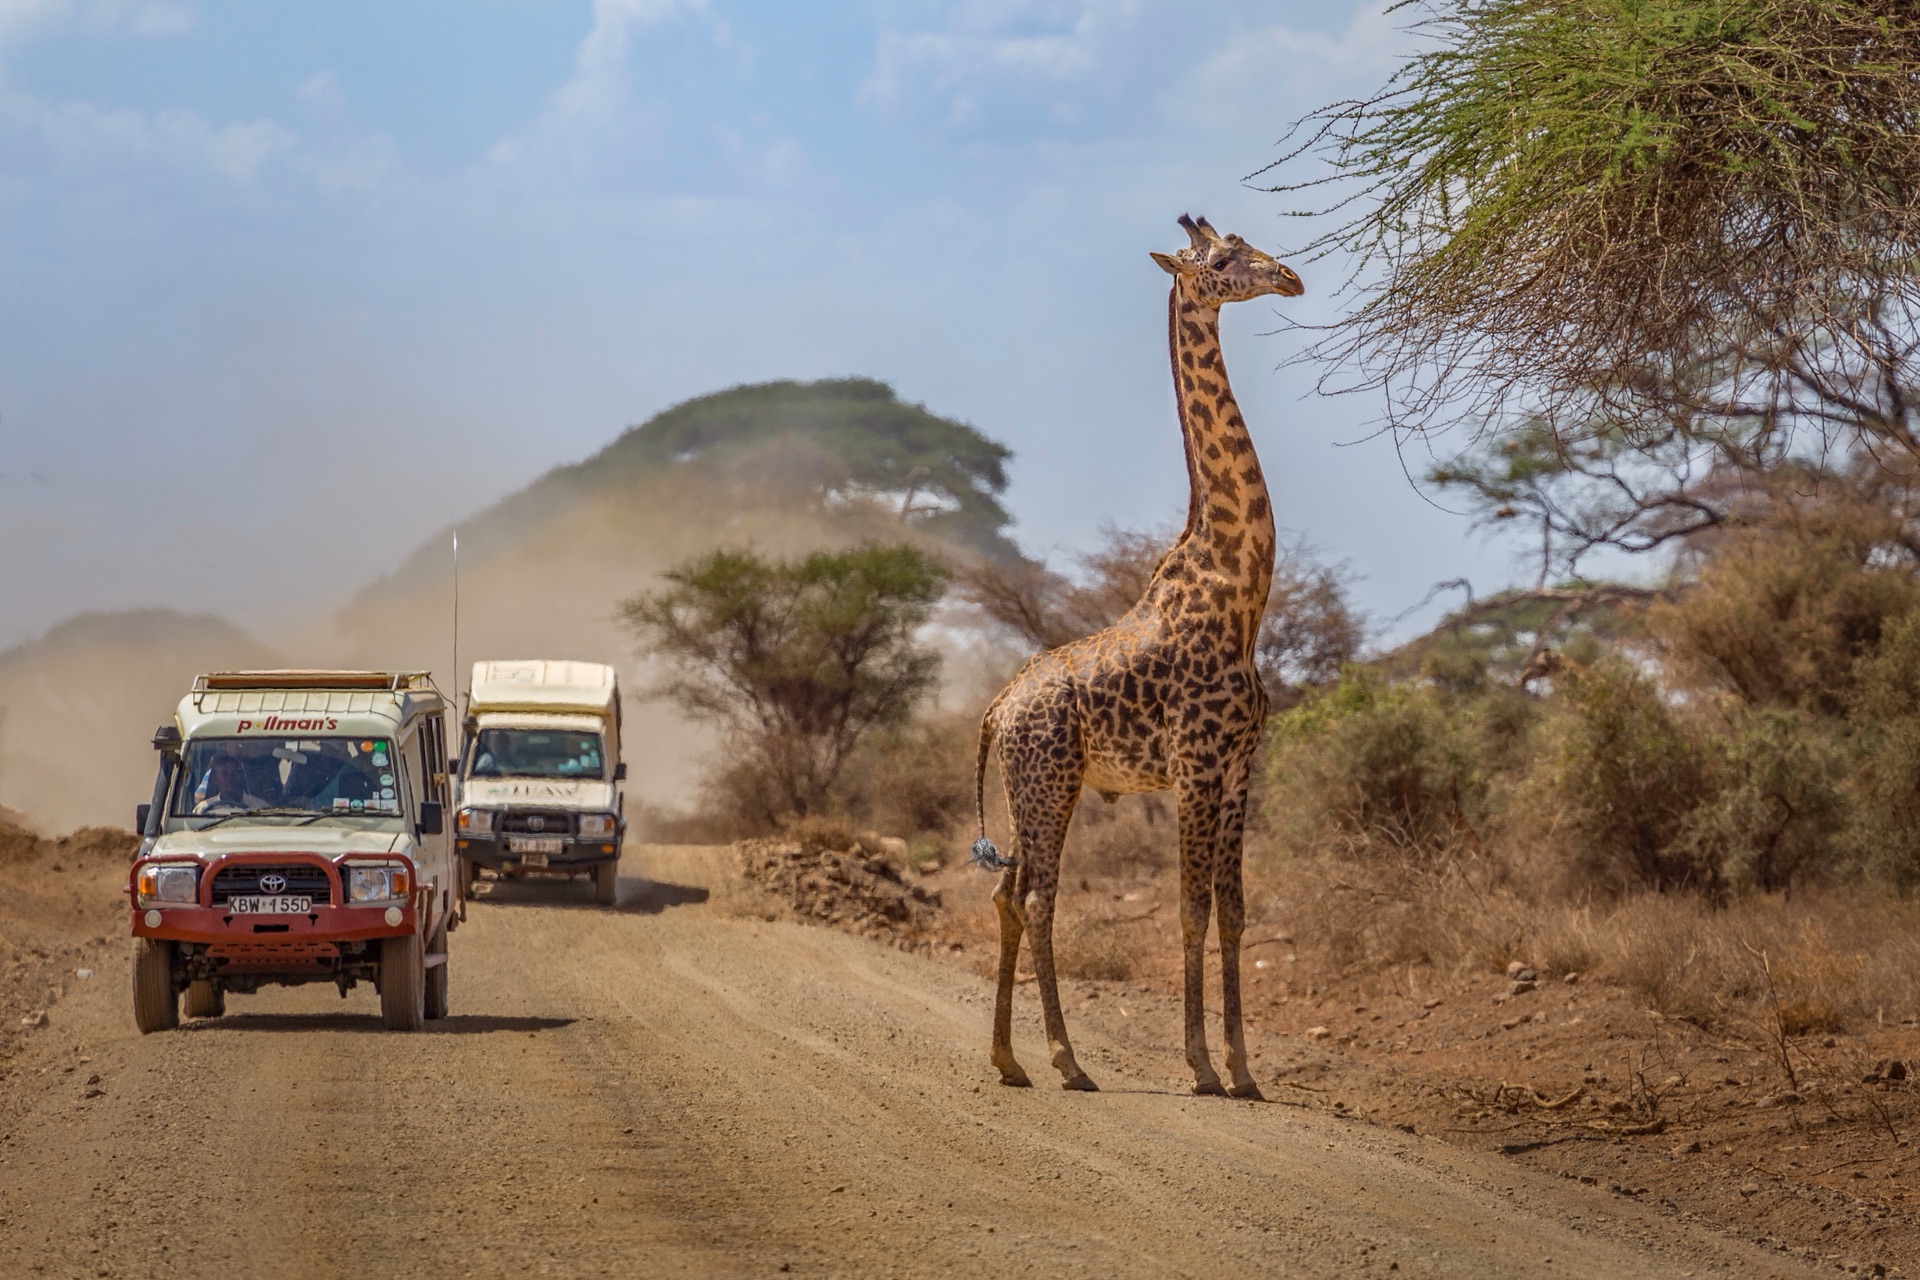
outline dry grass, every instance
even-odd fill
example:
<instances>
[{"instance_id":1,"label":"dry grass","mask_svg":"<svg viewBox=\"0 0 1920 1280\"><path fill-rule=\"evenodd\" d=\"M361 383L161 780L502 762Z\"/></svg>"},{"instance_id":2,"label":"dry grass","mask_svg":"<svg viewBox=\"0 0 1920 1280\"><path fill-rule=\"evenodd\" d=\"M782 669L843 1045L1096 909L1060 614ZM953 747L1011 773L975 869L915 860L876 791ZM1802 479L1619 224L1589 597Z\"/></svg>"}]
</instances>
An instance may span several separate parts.
<instances>
[{"instance_id":1,"label":"dry grass","mask_svg":"<svg viewBox=\"0 0 1920 1280\"><path fill-rule=\"evenodd\" d=\"M1583 973L1615 980L1662 1014L1732 1031L1775 1023L1788 1037L1837 1031L1866 1022L1903 1019L1920 1013L1920 907L1869 886L1836 887L1787 895L1753 895L1721 907L1696 894L1647 892L1586 904L1528 901L1522 885L1484 865L1457 859L1444 868L1412 874L1401 868L1303 857L1263 870L1254 888L1276 920L1291 929L1321 972L1336 976L1420 963L1445 970L1499 971L1516 958L1547 974Z\"/></svg>"}]
</instances>

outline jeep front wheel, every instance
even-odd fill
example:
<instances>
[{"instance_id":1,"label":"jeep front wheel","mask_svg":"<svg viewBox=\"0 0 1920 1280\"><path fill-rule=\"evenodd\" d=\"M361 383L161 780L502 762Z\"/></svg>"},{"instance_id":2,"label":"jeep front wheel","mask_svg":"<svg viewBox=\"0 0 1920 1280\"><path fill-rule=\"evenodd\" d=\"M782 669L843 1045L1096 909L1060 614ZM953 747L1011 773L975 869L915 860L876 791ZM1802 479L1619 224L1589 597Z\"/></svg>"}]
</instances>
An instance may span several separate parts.
<instances>
[{"instance_id":1,"label":"jeep front wheel","mask_svg":"<svg viewBox=\"0 0 1920 1280\"><path fill-rule=\"evenodd\" d=\"M135 1022L140 1032L144 1034L176 1028L179 1021L178 996L173 986L172 971L175 946L172 942L141 937L135 941L132 972Z\"/></svg>"},{"instance_id":2,"label":"jeep front wheel","mask_svg":"<svg viewBox=\"0 0 1920 1280\"><path fill-rule=\"evenodd\" d=\"M424 948L418 932L401 937L383 939L381 946L379 982L383 1023L390 1030L415 1031L422 1029L425 1021L425 987Z\"/></svg>"},{"instance_id":3,"label":"jeep front wheel","mask_svg":"<svg viewBox=\"0 0 1920 1280\"><path fill-rule=\"evenodd\" d=\"M615 905L617 898L617 862L609 862L596 865L593 870L596 903L600 905Z\"/></svg>"}]
</instances>

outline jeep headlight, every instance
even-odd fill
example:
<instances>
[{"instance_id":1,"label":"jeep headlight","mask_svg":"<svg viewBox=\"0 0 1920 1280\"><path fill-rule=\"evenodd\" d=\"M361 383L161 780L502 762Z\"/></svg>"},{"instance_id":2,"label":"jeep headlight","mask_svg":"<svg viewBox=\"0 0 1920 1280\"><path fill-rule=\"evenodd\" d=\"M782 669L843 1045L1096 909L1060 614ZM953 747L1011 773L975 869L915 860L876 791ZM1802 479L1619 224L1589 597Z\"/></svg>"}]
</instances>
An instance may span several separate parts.
<instances>
[{"instance_id":1,"label":"jeep headlight","mask_svg":"<svg viewBox=\"0 0 1920 1280\"><path fill-rule=\"evenodd\" d=\"M585 837L595 837L611 835L615 829L617 821L616 815L608 813L589 813L580 815L578 822L578 835Z\"/></svg>"},{"instance_id":2,"label":"jeep headlight","mask_svg":"<svg viewBox=\"0 0 1920 1280\"><path fill-rule=\"evenodd\" d=\"M467 834L489 834L494 830L495 814L492 810L478 809L462 809L458 812L456 821L459 832Z\"/></svg>"},{"instance_id":3,"label":"jeep headlight","mask_svg":"<svg viewBox=\"0 0 1920 1280\"><path fill-rule=\"evenodd\" d=\"M405 899L409 894L410 878L408 869L400 866L352 866L347 869L347 894L349 903L369 903Z\"/></svg>"},{"instance_id":4,"label":"jeep headlight","mask_svg":"<svg viewBox=\"0 0 1920 1280\"><path fill-rule=\"evenodd\" d=\"M151 864L141 867L137 879L137 895L142 905L162 904L189 905L197 902L198 864L189 863Z\"/></svg>"}]
</instances>

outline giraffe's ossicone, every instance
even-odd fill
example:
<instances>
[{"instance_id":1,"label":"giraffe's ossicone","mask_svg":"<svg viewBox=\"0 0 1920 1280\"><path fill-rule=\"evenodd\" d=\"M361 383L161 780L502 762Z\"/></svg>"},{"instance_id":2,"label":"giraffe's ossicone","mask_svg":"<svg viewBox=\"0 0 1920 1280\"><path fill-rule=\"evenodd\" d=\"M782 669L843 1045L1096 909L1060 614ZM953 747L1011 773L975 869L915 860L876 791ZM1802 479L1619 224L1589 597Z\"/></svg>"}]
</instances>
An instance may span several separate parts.
<instances>
[{"instance_id":1,"label":"giraffe's ossicone","mask_svg":"<svg viewBox=\"0 0 1920 1280\"><path fill-rule=\"evenodd\" d=\"M1269 704L1254 663L1255 641L1271 584L1277 538L1268 492L1249 432L1231 393L1219 342L1219 307L1231 302L1303 292L1296 273L1270 256L1183 214L1190 245L1176 253L1151 255L1173 278L1169 307L1169 343L1190 488L1187 525L1156 568L1145 594L1117 623L1095 634L1034 656L995 698L983 718L975 782L982 827L971 859L1001 872L994 896L1002 928L991 1058L1007 1085L1028 1085L1011 1044L1012 992L1021 937L1029 937L1052 1061L1069 1090L1096 1087L1074 1059L1060 1005L1051 940L1062 848L1082 788L1113 795L1172 789L1178 810L1186 1052L1197 1093L1260 1097L1248 1068L1241 1014L1239 952L1244 923L1242 840L1250 772ZM1224 1089L1209 1059L1204 1033L1203 968L1208 927L1218 913L1228 1084ZM1011 857L1003 857L984 834L984 771L990 751L998 754L1013 830Z\"/></svg>"}]
</instances>

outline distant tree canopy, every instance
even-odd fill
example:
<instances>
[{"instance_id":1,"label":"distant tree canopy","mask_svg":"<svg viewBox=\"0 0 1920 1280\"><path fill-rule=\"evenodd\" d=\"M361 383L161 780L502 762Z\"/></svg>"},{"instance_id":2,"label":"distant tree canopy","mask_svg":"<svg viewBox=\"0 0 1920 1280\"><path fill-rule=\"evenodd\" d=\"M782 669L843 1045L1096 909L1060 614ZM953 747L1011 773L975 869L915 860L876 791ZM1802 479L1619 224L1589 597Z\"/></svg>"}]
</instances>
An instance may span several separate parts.
<instances>
[{"instance_id":1,"label":"distant tree canopy","mask_svg":"<svg viewBox=\"0 0 1920 1280\"><path fill-rule=\"evenodd\" d=\"M670 671L652 691L723 730L728 755L716 779L742 817L763 825L819 812L853 748L873 729L902 723L935 686L940 659L915 638L945 589L946 571L940 560L912 546L867 544L837 552L818 552L796 561L770 561L749 550L720 550L696 558L664 574L665 587L623 603L621 614L648 656L664 660Z\"/></svg>"},{"instance_id":2,"label":"distant tree canopy","mask_svg":"<svg viewBox=\"0 0 1920 1280\"><path fill-rule=\"evenodd\" d=\"M1330 203L1338 220L1306 252L1351 254L1354 307L1312 347L1336 382L1386 390L1393 426L1406 433L1465 423L1485 434L1431 478L1465 493L1483 519L1537 522L1542 570L1568 573L1596 545L1641 552L1770 510L1782 483L1897 488L1910 505L1920 452L1920 6L1909 0L1420 0L1422 47L1375 97L1332 104L1295 125L1300 144L1280 165L1317 155L1327 167L1273 189Z\"/></svg>"},{"instance_id":3,"label":"distant tree canopy","mask_svg":"<svg viewBox=\"0 0 1920 1280\"><path fill-rule=\"evenodd\" d=\"M989 558L1011 558L1019 553L1005 532L1012 519L1001 503L1012 451L975 428L900 400L888 384L860 377L809 382L785 381L739 386L683 402L628 430L592 457L553 470L460 525L462 556L483 557L509 545L584 500L609 492L634 492L695 477L723 488L722 501L856 510L863 520L848 522L857 537L871 534L874 517ZM376 590L394 590L441 578L447 570L446 537L440 534Z\"/></svg>"}]
</instances>

